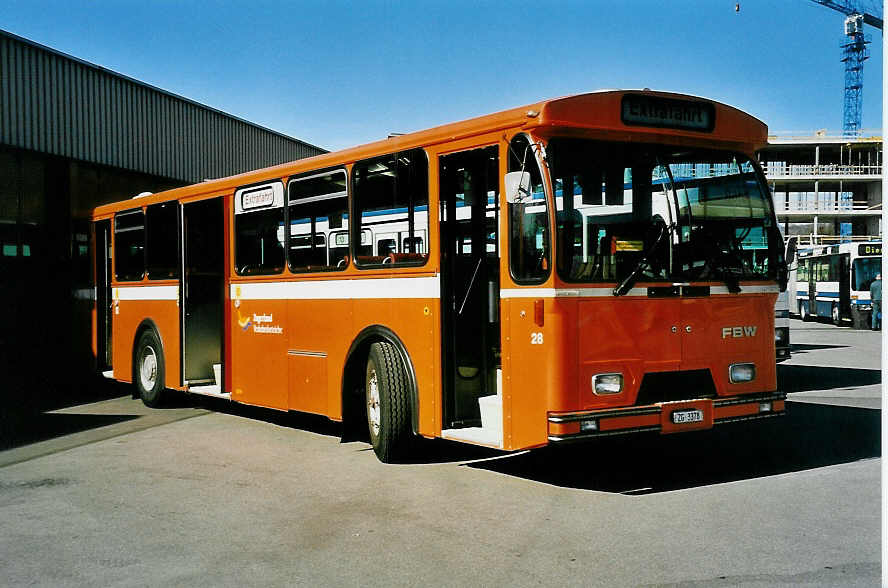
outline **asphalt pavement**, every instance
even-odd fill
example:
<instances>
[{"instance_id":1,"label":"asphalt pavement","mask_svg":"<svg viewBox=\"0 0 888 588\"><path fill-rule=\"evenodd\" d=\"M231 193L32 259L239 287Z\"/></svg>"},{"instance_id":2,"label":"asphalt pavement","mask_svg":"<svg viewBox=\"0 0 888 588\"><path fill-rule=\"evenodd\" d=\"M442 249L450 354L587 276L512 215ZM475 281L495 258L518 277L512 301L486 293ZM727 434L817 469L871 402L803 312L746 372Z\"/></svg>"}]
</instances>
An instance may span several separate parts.
<instances>
[{"instance_id":1,"label":"asphalt pavement","mask_svg":"<svg viewBox=\"0 0 888 588\"><path fill-rule=\"evenodd\" d=\"M793 359L779 366L780 385L790 392L787 417L754 423L736 423L700 433L603 440L599 443L508 454L441 441L424 443L421 460L405 465L381 465L365 442L341 442L338 427L325 419L262 410L201 398L184 398L170 408L151 410L127 395L46 413L31 433L0 454L0 580L5 585L141 586L152 585L242 586L540 585L599 586L872 586L880 584L880 443L879 378L880 334L792 320Z\"/></svg>"}]
</instances>

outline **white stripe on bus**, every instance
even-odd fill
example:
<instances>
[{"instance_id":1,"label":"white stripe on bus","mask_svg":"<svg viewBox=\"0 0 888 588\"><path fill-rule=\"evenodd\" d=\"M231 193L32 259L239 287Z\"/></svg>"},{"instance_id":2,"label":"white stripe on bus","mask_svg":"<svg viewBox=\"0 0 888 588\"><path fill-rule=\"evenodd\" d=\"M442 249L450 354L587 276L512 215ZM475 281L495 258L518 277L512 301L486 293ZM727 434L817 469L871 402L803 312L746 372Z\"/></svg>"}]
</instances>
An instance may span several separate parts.
<instances>
[{"instance_id":1,"label":"white stripe on bus","mask_svg":"<svg viewBox=\"0 0 888 588\"><path fill-rule=\"evenodd\" d=\"M141 286L115 287L113 290L113 298L118 300L129 301L171 300L179 300L179 287L174 285L172 286Z\"/></svg>"},{"instance_id":2,"label":"white stripe on bus","mask_svg":"<svg viewBox=\"0 0 888 588\"><path fill-rule=\"evenodd\" d=\"M518 288L502 289L499 296L504 299L515 298L542 298L583 297L613 297L613 287L589 288ZM758 285L754 286L741 286L741 294L779 293L779 288L775 285ZM647 287L631 288L624 296L643 296L647 297L648 293ZM710 295L727 295L731 293L726 286L710 286Z\"/></svg>"},{"instance_id":3,"label":"white stripe on bus","mask_svg":"<svg viewBox=\"0 0 888 588\"><path fill-rule=\"evenodd\" d=\"M438 276L430 277L399 278L318 280L274 282L231 283L230 294L233 299L248 300L286 300L291 299L314 300L383 299L440 299L440 280Z\"/></svg>"}]
</instances>

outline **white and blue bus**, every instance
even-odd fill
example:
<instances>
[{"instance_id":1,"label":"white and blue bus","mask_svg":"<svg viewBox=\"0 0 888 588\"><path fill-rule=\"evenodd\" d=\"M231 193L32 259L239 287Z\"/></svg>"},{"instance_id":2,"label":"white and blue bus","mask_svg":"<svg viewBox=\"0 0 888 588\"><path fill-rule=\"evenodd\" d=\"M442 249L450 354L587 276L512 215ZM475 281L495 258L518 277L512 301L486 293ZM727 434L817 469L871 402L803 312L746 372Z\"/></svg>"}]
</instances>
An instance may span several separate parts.
<instances>
[{"instance_id":1,"label":"white and blue bus","mask_svg":"<svg viewBox=\"0 0 888 588\"><path fill-rule=\"evenodd\" d=\"M882 242L878 241L869 241L820 246L799 250L796 284L798 311L801 318L806 321L814 317L826 317L838 326L849 320L854 328L869 328L872 306L869 289L873 280L881 271Z\"/></svg>"}]
</instances>

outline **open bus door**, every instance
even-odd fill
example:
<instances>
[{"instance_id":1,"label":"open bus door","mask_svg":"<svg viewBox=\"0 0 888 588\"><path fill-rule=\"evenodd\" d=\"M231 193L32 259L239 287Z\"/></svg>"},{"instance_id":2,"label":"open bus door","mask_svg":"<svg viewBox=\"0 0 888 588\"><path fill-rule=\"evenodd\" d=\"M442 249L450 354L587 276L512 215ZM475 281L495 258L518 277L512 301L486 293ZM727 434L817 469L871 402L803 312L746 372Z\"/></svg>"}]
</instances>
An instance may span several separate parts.
<instances>
[{"instance_id":1,"label":"open bus door","mask_svg":"<svg viewBox=\"0 0 888 588\"><path fill-rule=\"evenodd\" d=\"M443 156L439 160L440 173L442 326L443 429L449 429L445 436L496 445L501 445L501 422L483 428L479 398L496 397L500 351L498 220L498 151L496 146Z\"/></svg>"},{"instance_id":2,"label":"open bus door","mask_svg":"<svg viewBox=\"0 0 888 588\"><path fill-rule=\"evenodd\" d=\"M816 286L817 284L817 261L813 259L808 262L808 291L807 314L802 316L803 320L806 320L810 317L817 316L817 298L816 300L817 290Z\"/></svg>"},{"instance_id":3,"label":"open bus door","mask_svg":"<svg viewBox=\"0 0 888 588\"><path fill-rule=\"evenodd\" d=\"M105 372L112 369L112 307L111 284L111 220L100 220L95 223L95 257L96 319L96 367L98 372Z\"/></svg>"},{"instance_id":4,"label":"open bus door","mask_svg":"<svg viewBox=\"0 0 888 588\"><path fill-rule=\"evenodd\" d=\"M222 372L223 308L225 282L224 245L224 207L222 197L182 205L182 262L181 306L183 385L188 385L190 391L207 394L224 394L222 382L216 371Z\"/></svg>"}]
</instances>

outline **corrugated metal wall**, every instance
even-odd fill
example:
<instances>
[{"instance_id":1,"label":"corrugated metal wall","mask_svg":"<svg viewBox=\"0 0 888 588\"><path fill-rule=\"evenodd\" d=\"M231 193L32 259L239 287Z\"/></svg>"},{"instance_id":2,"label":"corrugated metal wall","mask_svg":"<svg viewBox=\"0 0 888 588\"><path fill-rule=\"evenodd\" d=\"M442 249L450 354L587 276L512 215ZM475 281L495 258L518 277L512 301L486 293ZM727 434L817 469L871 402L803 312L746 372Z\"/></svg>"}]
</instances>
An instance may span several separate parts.
<instances>
[{"instance_id":1,"label":"corrugated metal wall","mask_svg":"<svg viewBox=\"0 0 888 588\"><path fill-rule=\"evenodd\" d=\"M79 160L122 168L189 182L221 177L323 153L323 149L269 130L55 51L0 30L0 143Z\"/></svg>"}]
</instances>

